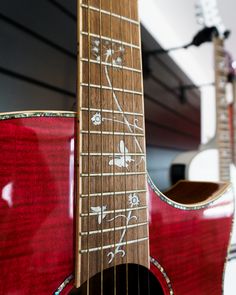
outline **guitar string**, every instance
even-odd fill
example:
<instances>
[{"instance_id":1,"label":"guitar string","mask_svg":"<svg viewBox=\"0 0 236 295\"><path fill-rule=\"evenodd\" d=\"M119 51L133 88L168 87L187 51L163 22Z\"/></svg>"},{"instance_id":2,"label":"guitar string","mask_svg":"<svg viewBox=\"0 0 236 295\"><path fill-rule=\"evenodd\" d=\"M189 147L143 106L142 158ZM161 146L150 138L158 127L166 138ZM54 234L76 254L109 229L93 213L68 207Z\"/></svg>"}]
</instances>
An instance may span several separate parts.
<instances>
[{"instance_id":1,"label":"guitar string","mask_svg":"<svg viewBox=\"0 0 236 295\"><path fill-rule=\"evenodd\" d=\"M142 102L142 113L144 114L145 110L144 109L144 98L143 79L142 60L142 56L141 47L142 49L141 42L141 35L140 20L137 1L136 0L135 6L137 10L136 14L139 22L138 27L138 36L139 56L141 71L141 77L140 84L141 82ZM146 142L145 137L146 139L145 132L145 120L144 115L142 119L143 132L144 136L143 143L143 151L144 155L145 155L143 160L144 164L144 169L146 172L144 182L145 187L146 185L146 190L144 198L145 202L145 205L147 205L148 200L147 179L147 171L146 146ZM150 261L149 254L150 248L149 241L149 226L147 223L144 233L146 233L148 238L148 241L144 242L147 244L144 247L147 257L146 256L148 268L149 266L150 268ZM148 286L148 294L151 294L150 281L150 271L147 272ZM145 220L148 220L148 216L149 212L147 207L145 214ZM142 257L142 252L141 255L141 257L139 252L139 258ZM132 50L136 50L133 47ZM140 264L141 263L137 264L140 265ZM139 215L139 210L138 213Z\"/></svg>"},{"instance_id":2,"label":"guitar string","mask_svg":"<svg viewBox=\"0 0 236 295\"><path fill-rule=\"evenodd\" d=\"M138 278L137 282L138 286L138 295L140 294L140 271L139 267L140 263L139 258L139 243L136 244L137 266L137 274ZM137 219L136 236L137 242L139 239L139 232L138 223L140 215L138 209L137 212ZM132 25L133 24L129 23L129 28L130 40L129 40L132 45L133 43L133 38ZM131 48L131 54L130 58L131 62L131 67L133 70L134 66L134 55L133 48ZM134 78L133 71L131 71L131 87L132 91L134 91L135 86L134 83ZM130 0L129 1L129 18L132 19L132 6L133 2ZM132 95L132 108L134 109L131 111L135 113L135 99L134 92ZM135 189L138 190L138 175L134 176L135 180L134 182L135 184ZM135 148L134 153L136 154L137 152L137 147L135 143ZM138 166L139 165L135 164L135 170L138 171ZM134 133L136 133L135 125L137 124L134 124ZM136 122L136 117L134 114L134 122ZM135 156L135 158L134 156L135 162L136 164L137 156ZM134 4L138 5L136 0ZM143 198L140 198L140 202L142 199ZM142 160L141 163L142 165Z\"/></svg>"},{"instance_id":3,"label":"guitar string","mask_svg":"<svg viewBox=\"0 0 236 295\"><path fill-rule=\"evenodd\" d=\"M126 251L125 260L125 273L126 273L125 277L126 295L128 295L129 291L129 287L128 283L129 279L128 264L129 255L128 242L128 218L123 221L125 222L126 232L126 236L124 237L126 242L125 247ZM124 58L125 53L123 49L124 47L123 40L124 36L122 28L123 21L121 17L119 26L120 27L119 32L121 42L120 49L122 50L118 50L118 51L121 56L122 61L121 64L121 89L124 89L124 68L125 56ZM124 149L122 152L124 152L124 164L122 168L123 171L124 169L124 178L123 176L124 182L124 189L125 209L128 213L127 209L128 205L127 204L128 200L127 195L127 180L126 155L126 151L125 147L127 146L126 143L126 139L123 135ZM124 109L125 103L129 104L129 101L127 102L125 100L124 90L121 93L121 99ZM123 132L124 134L126 130L126 125L125 116L123 112L123 119L122 117L123 122L122 126ZM121 16L122 14L122 8L121 1L119 1L119 15ZM128 138L127 141L128 143Z\"/></svg>"},{"instance_id":4,"label":"guitar string","mask_svg":"<svg viewBox=\"0 0 236 295\"><path fill-rule=\"evenodd\" d=\"M233 113L232 120L233 120L232 124L234 132L233 134L232 149L233 149L232 154L233 162L235 166L236 164L236 132L236 74L234 73L232 85L233 89Z\"/></svg>"},{"instance_id":5,"label":"guitar string","mask_svg":"<svg viewBox=\"0 0 236 295\"><path fill-rule=\"evenodd\" d=\"M103 57L102 50L102 38L101 40L102 32L102 11L101 13L102 7L102 0L99 0L99 22L100 44L100 85L102 85L102 55ZM103 221L103 123L102 125L101 123L101 141L100 139L101 145L101 157L100 161L101 169L101 215ZM104 242L103 235L103 222L102 220L101 225L101 255L100 259L101 259L100 265L101 269L101 284L100 291L101 295L103 295L103 278L104 272L103 274L104 262L103 264L104 257L104 253L103 246ZM103 109L102 98L102 89L101 87L99 91L100 101L100 109L102 110ZM101 111L101 117L101 122L103 122L103 111Z\"/></svg>"},{"instance_id":6,"label":"guitar string","mask_svg":"<svg viewBox=\"0 0 236 295\"><path fill-rule=\"evenodd\" d=\"M231 137L230 136L230 122L229 117L228 104L225 98L226 104L226 110L225 110L227 114L227 123L226 121L228 128L228 146L230 146ZM224 38L221 42L221 51L224 56L224 59L225 67L222 75L222 71L221 74L224 78L226 82L226 74L227 76L226 69L226 57L224 47ZM226 180L229 181L231 180L230 173L230 164L228 164L227 170L228 176ZM227 158L227 160L231 159L230 161L232 164L232 150L229 150L228 152L229 154ZM225 81L224 88L224 95L226 98L227 92L226 87L226 83ZM224 160L224 159L225 158L221 159Z\"/></svg>"},{"instance_id":7,"label":"guitar string","mask_svg":"<svg viewBox=\"0 0 236 295\"><path fill-rule=\"evenodd\" d=\"M116 273L117 272L116 265L116 253L115 255L116 247L116 217L115 219L116 213L116 197L114 193L115 191L116 182L115 175L115 163L114 161L112 168L112 180L113 190L112 188L113 194L113 211L114 217L113 226L114 256L114 260L113 258L114 264L114 276L113 274L114 286L113 291L114 295L116 295L116 278L117 280ZM110 56L111 62L111 69L110 67L111 75L111 94L114 92L113 86L114 78L113 56L114 49L113 40L113 31L112 20L113 4L113 0L110 0L110 4L109 8L110 12L110 48L111 52ZM115 143L114 126L114 122L112 119L112 148L113 158L115 161ZM112 102L112 118L114 118L114 101L111 95Z\"/></svg>"},{"instance_id":8,"label":"guitar string","mask_svg":"<svg viewBox=\"0 0 236 295\"><path fill-rule=\"evenodd\" d=\"M81 92L82 92L80 83L81 79L81 64L77 56L77 70L78 74L77 89L77 94L75 102L76 112L75 147L75 152L74 156L75 156L74 166L75 176L75 195L76 193L75 199L76 205L75 203L76 229L78 231L82 229L82 224L81 226L82 219L78 216L80 216L81 204L80 194L81 190L80 185L80 173L81 169L80 164L80 143L82 135L80 133L81 126L80 117L80 108L82 100L81 96ZM76 260L75 265L75 282L76 286L78 286L80 278L81 269L81 265L82 255L79 254L79 251L82 245L82 240L77 231L76 233L77 237L76 238L76 245L75 247L77 252L75 255ZM81 29L81 22L77 23L77 47L77 48L81 49L81 43L80 41L82 37L80 33ZM76 1L77 6L78 20L80 19L81 13L80 0ZM78 56L82 56L80 51ZM78 45L79 41L79 47Z\"/></svg>"},{"instance_id":9,"label":"guitar string","mask_svg":"<svg viewBox=\"0 0 236 295\"><path fill-rule=\"evenodd\" d=\"M230 143L230 139L229 122L229 114L227 113L227 123L226 121L228 128L227 132L228 136L228 141L226 137L225 141L226 145ZM230 163L229 165L228 163L227 168L223 167L223 170L226 170L222 173L226 172L227 175L228 173L226 181L230 181ZM221 52L224 56L224 63L225 61L224 43L224 40L222 40L220 41L221 47ZM221 76L220 80L226 78L226 69L224 69L223 74L221 70L220 72L220 76ZM225 81L223 92L223 94L226 98L226 82ZM229 112L228 111L228 104L226 100L225 107L225 112ZM222 163L224 159L221 153L221 163ZM216 102L219 103L219 101ZM220 68L220 65L219 66ZM218 85L217 86L218 88ZM219 91L218 92L219 94Z\"/></svg>"},{"instance_id":10,"label":"guitar string","mask_svg":"<svg viewBox=\"0 0 236 295\"><path fill-rule=\"evenodd\" d=\"M219 86L223 76L225 79L225 74L220 67L220 63L222 62L222 55L224 55L224 41L219 38L221 37L214 37L214 47L215 67L215 77L216 81L215 90L216 95L215 95L217 110L216 114L217 126L218 131L217 134L217 139L219 147L219 162L220 180L229 181L230 179L229 169L229 165L225 166L227 167L222 166L223 161L221 151L222 153L222 148L220 148L220 142L223 142L222 141L227 144L229 141L227 142L227 138L223 139L223 137L221 140L221 135L222 133L219 126L221 122L219 122L221 117L219 113L219 109L221 112L221 109L219 105L219 91L223 92L224 101L225 101L224 107L223 111L228 112L227 106L225 86L226 86L224 83L223 91ZM229 124L228 117L227 115L227 120L226 124ZM228 137L229 136L229 132L227 132Z\"/></svg>"},{"instance_id":11,"label":"guitar string","mask_svg":"<svg viewBox=\"0 0 236 295\"><path fill-rule=\"evenodd\" d=\"M216 130L218 130L217 135L217 140L218 148L220 145L219 126L218 118L218 114L217 110L218 110L217 106L218 102L217 99L217 95L218 85L216 85L220 82L218 81L217 68L217 49L219 37L215 36L213 37L214 55L214 61L215 79L215 92L216 110ZM219 156L219 177L220 181L222 178L221 163L220 154Z\"/></svg>"},{"instance_id":12,"label":"guitar string","mask_svg":"<svg viewBox=\"0 0 236 295\"><path fill-rule=\"evenodd\" d=\"M90 174L90 135L89 137L90 131L90 94L91 96L90 89L90 82L91 76L90 78L90 73L91 67L90 69L91 49L91 40L90 31L91 29L90 24L91 26L90 19L90 0L87 0L88 9L87 10L87 23L88 35L87 39L88 47L87 45L88 55L88 89L87 87L88 94L87 92L88 98L88 134L87 138L88 142L88 148L87 146L88 152L88 189L87 210L88 214L87 221L87 295L91 294L90 293L90 253L89 248L90 234L89 236L90 230L90 206L91 208L90 192L91 186L90 188L91 183Z\"/></svg>"}]
</instances>

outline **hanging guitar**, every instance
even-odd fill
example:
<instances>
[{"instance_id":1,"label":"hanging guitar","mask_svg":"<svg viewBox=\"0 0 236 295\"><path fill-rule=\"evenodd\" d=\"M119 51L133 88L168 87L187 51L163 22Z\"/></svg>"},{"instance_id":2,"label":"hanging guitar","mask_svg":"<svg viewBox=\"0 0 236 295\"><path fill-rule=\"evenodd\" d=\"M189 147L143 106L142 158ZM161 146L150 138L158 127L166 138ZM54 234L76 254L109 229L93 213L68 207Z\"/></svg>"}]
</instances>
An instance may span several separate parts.
<instances>
[{"instance_id":1,"label":"hanging guitar","mask_svg":"<svg viewBox=\"0 0 236 295\"><path fill-rule=\"evenodd\" d=\"M198 15L201 25L208 26L216 25L220 35L213 37L214 53L215 75L216 111L216 133L214 138L208 143L200 147L199 151L192 151L178 155L172 164L171 171L172 181L174 182L180 179L217 181L230 181L233 183L233 187L236 187L235 179L236 174L232 158L233 152L231 147L232 127L230 112L230 108L227 99L229 89L226 88L228 75L231 71L231 66L224 48L224 35L225 29L220 18L216 7L209 1L201 1L201 4L198 8ZM236 268L235 262L232 259L232 262L228 263L225 270L224 291L226 295L234 294L233 285ZM234 243L236 243L236 229L235 227L231 234L231 248Z\"/></svg>"},{"instance_id":2,"label":"hanging guitar","mask_svg":"<svg viewBox=\"0 0 236 295\"><path fill-rule=\"evenodd\" d=\"M200 24L205 26L216 27L218 34L212 36L214 51L215 81L216 113L216 132L214 138L206 144L200 146L199 151L191 151L178 155L174 160L171 167L171 174L172 182L174 183L180 179L218 181L230 181L230 165L232 161L230 137L230 125L228 111L229 106L226 97L226 89L228 68L226 66L226 61L224 48L225 30L224 26L221 21L216 7L212 5L212 1L205 1L201 1L197 11Z\"/></svg>"},{"instance_id":3,"label":"hanging guitar","mask_svg":"<svg viewBox=\"0 0 236 295\"><path fill-rule=\"evenodd\" d=\"M0 266L1 270L0 285L0 294L34 295L49 294L123 295L127 294L196 295L221 294L224 268L231 228L233 211L233 199L231 187L228 183L194 182L181 182L164 195L156 188L146 174L145 140L141 58L140 27L137 10L137 0L115 1L92 1L78 1L78 78L77 113L44 111L0 114L0 187L1 191L0 206Z\"/></svg>"},{"instance_id":4,"label":"hanging guitar","mask_svg":"<svg viewBox=\"0 0 236 295\"><path fill-rule=\"evenodd\" d=\"M236 81L235 68L233 68L233 60L230 54L226 52L228 68L229 68L229 72L228 76L229 86L231 86L232 97L233 99L230 105L230 123L231 139L232 157L232 161L235 167L236 160L235 155L235 132L236 128L235 123L236 98ZM231 243L230 248L227 265L225 272L224 289L224 295L234 295L236 286L234 278L236 274L236 229L234 225L233 231L231 237ZM236 187L235 180L236 182L236 174L232 174L235 173L235 169L231 169L232 173L231 178L233 182L233 187Z\"/></svg>"}]
</instances>

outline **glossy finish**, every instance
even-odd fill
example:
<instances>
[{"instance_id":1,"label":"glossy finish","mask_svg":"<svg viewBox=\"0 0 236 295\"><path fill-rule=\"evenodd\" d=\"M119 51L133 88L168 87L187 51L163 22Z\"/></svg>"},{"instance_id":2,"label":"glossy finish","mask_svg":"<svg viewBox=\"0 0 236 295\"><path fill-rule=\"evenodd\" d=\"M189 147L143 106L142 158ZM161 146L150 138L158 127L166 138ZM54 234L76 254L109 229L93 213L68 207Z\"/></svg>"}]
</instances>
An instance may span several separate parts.
<instances>
[{"instance_id":1,"label":"glossy finish","mask_svg":"<svg viewBox=\"0 0 236 295\"><path fill-rule=\"evenodd\" d=\"M29 118L15 118L23 115L1 116L0 127L0 257L0 295L52 294L73 271L73 214L74 140L74 121L73 114L62 114L28 113ZM161 194L153 187L149 186L150 231L151 269L160 281L166 294L189 295L222 294L223 272L231 228L233 209L233 201L232 194L227 191L222 197L207 205L190 207L175 203ZM68 294L69 286L59 294Z\"/></svg>"},{"instance_id":2,"label":"glossy finish","mask_svg":"<svg viewBox=\"0 0 236 295\"><path fill-rule=\"evenodd\" d=\"M224 192L221 197L210 203L200 206L194 205L192 206L175 203L163 195L154 187L150 181L149 189L150 207L150 250L151 256L160 263L170 281L170 286L167 285L166 280L160 272L152 265L151 268L161 281L165 287L170 290L165 294L171 294L184 295L207 295L211 294L218 295L222 295L225 261L228 249L230 235L232 226L233 206L233 196L231 188Z\"/></svg>"},{"instance_id":3,"label":"glossy finish","mask_svg":"<svg viewBox=\"0 0 236 295\"><path fill-rule=\"evenodd\" d=\"M52 294L72 271L73 267L73 221L72 217L73 207L73 188L70 184L70 178L73 179L73 159L73 150L71 150L71 144L74 134L74 118L46 117L35 117L31 118L13 119L0 121L0 273L0 295L15 294Z\"/></svg>"}]
</instances>

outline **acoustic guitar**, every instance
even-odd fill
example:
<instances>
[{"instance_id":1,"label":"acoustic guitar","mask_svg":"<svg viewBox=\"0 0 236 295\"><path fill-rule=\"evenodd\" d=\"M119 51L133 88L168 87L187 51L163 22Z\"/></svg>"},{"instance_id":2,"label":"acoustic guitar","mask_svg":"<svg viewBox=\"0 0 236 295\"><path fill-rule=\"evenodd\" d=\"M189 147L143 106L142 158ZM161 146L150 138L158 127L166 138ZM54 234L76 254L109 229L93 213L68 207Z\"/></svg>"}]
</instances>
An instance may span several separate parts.
<instances>
[{"instance_id":1,"label":"acoustic guitar","mask_svg":"<svg viewBox=\"0 0 236 295\"><path fill-rule=\"evenodd\" d=\"M227 56L225 52L224 45L225 38L228 34L223 24L219 14L218 9L212 1L206 0L199 1L197 8L197 20L202 26L209 27L215 27L216 32L212 36L214 56L215 86L216 116L216 129L214 138L207 143L200 146L198 151L191 151L178 155L174 160L171 167L171 179L173 184L180 179L196 180L223 181L230 181L231 165L232 161L230 123L229 116L229 106L227 100L226 86L227 84L227 76L230 70L229 68Z\"/></svg>"},{"instance_id":2,"label":"acoustic guitar","mask_svg":"<svg viewBox=\"0 0 236 295\"><path fill-rule=\"evenodd\" d=\"M28 295L57 294L116 295L133 294L196 295L221 294L233 215L233 198L231 186L226 183L196 182L180 182L165 195L158 190L146 174L144 115L141 58L140 27L137 9L137 0L116 1L78 0L78 79L77 112L47 111L8 113L0 115L0 234L0 294Z\"/></svg>"},{"instance_id":3,"label":"acoustic guitar","mask_svg":"<svg viewBox=\"0 0 236 295\"><path fill-rule=\"evenodd\" d=\"M234 280L236 272L236 229L234 225L233 230L231 237L231 242L227 265L225 272L224 290L224 294L227 295L234 295L236 286L236 284ZM229 82L231 82L231 86L233 101L231 105L230 106L230 111L231 117L230 115L231 122L230 126L231 136L232 158L232 161L235 167L236 161L235 163L236 158L235 147L235 140L236 130L235 122L236 100L236 81L235 70L232 66L233 61L230 55L228 54L227 53L230 71L229 74ZM236 186L235 182L236 180L236 174L234 174L232 178L234 189ZM231 171L235 172L235 168Z\"/></svg>"},{"instance_id":4,"label":"acoustic guitar","mask_svg":"<svg viewBox=\"0 0 236 295\"><path fill-rule=\"evenodd\" d=\"M219 35L213 37L214 56L215 78L216 115L216 128L215 137L209 142L207 144L201 145L199 151L192 151L180 154L174 160L171 167L171 173L172 183L174 183L180 179L218 181L231 181L235 192L236 184L236 174L235 165L233 164L234 152L232 148L232 126L231 117L232 112L227 100L227 96L230 95L227 88L228 74L233 72L229 57L224 48L224 26L221 22L220 18L218 14L217 7L213 7L210 1L201 1L201 5L198 8L198 15L201 19L201 25L216 25L219 31ZM225 270L224 293L226 295L233 295L235 291L234 281L234 277L236 273L236 265L235 260L230 259ZM234 226L231 235L231 244L230 248L233 249L236 242L236 227ZM232 257L231 251L229 256Z\"/></svg>"},{"instance_id":5,"label":"acoustic guitar","mask_svg":"<svg viewBox=\"0 0 236 295\"><path fill-rule=\"evenodd\" d=\"M175 182L180 179L197 180L222 181L230 181L230 164L232 163L231 144L229 113L229 106L226 98L227 68L225 63L224 40L218 36L213 36L215 71L215 86L216 108L216 128L215 137L208 143L204 145L201 145L199 151L191 151L178 155L174 160L171 167L172 182Z\"/></svg>"}]
</instances>

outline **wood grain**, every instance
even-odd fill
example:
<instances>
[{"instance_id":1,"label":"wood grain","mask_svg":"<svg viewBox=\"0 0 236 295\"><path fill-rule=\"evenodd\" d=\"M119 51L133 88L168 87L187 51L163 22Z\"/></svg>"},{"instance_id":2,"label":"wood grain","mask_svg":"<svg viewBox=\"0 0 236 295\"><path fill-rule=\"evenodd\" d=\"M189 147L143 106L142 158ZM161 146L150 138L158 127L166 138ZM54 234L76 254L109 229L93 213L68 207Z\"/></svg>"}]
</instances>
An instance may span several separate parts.
<instances>
[{"instance_id":1,"label":"wood grain","mask_svg":"<svg viewBox=\"0 0 236 295\"><path fill-rule=\"evenodd\" d=\"M233 104L231 110L231 129L232 149L232 157L234 165L236 162L236 78L234 75L232 83L233 100Z\"/></svg>"},{"instance_id":2,"label":"wood grain","mask_svg":"<svg viewBox=\"0 0 236 295\"><path fill-rule=\"evenodd\" d=\"M73 163L73 150L71 150L71 141L74 136L74 118L50 117L35 117L0 121L0 161L1 165L0 170L0 265L1 272L0 285L0 294L52 294L59 286L73 271L73 186L69 185L73 178L73 172L70 168Z\"/></svg>"},{"instance_id":3,"label":"wood grain","mask_svg":"<svg viewBox=\"0 0 236 295\"><path fill-rule=\"evenodd\" d=\"M152 270L160 281L167 294L185 295L189 294L194 295L206 295L211 294L222 295L226 258L229 247L230 238L234 208L234 200L232 190L224 190L215 184L211 184L209 190L209 183L194 183L193 187L191 182L187 183L187 191L183 191L186 187L186 183L182 182L168 193L168 197L164 196L154 188L150 182L149 190L150 204L150 254L154 259L151 265ZM196 197L196 191L202 191ZM201 208L202 202L206 204ZM178 203L178 201L183 201L183 203Z\"/></svg>"},{"instance_id":4,"label":"wood grain","mask_svg":"<svg viewBox=\"0 0 236 295\"><path fill-rule=\"evenodd\" d=\"M74 258L73 235L75 230L73 224L73 181L74 141L76 121L72 113L59 114L42 112L35 115L28 113L1 115L0 128L0 190L1 194L0 205L0 266L1 270L0 283L0 294L8 295L12 294L23 295L33 294L37 295L46 294L53 294L59 287L74 271ZM178 187L169 192L168 198L164 196L149 181L149 216L148 214L150 243L151 269L161 284L165 295L175 294L180 295L191 294L195 295L222 294L223 273L231 229L233 212L233 196L230 189L222 191L222 187L218 185L199 184L189 185L183 194ZM128 255L132 261L144 253L146 245L141 243L134 248L128 246ZM69 294L74 283L71 278L64 284L60 294ZM96 256L93 262L98 268L101 262ZM13 182L13 190L7 188ZM89 242L97 243L95 238ZM104 223L108 229L108 223Z\"/></svg>"},{"instance_id":5,"label":"wood grain","mask_svg":"<svg viewBox=\"0 0 236 295\"><path fill-rule=\"evenodd\" d=\"M77 214L76 271L76 286L78 287L91 277L107 268L126 263L136 263L148 267L148 238L146 186L145 140L143 94L141 60L140 24L138 20L136 0L124 1L85 0L79 1L78 8L79 21L78 26L79 53L78 72L78 101L77 105L78 123L77 133L79 137L77 144ZM131 204L135 197L137 204Z\"/></svg>"},{"instance_id":6,"label":"wood grain","mask_svg":"<svg viewBox=\"0 0 236 295\"><path fill-rule=\"evenodd\" d=\"M213 40L214 44L215 81L216 110L216 135L217 147L219 150L219 168L220 180L225 181L230 181L230 165L232 161L231 145L230 126L229 114L228 105L226 97L227 70L226 65L226 59L224 49L224 40L219 37L215 37Z\"/></svg>"}]
</instances>

